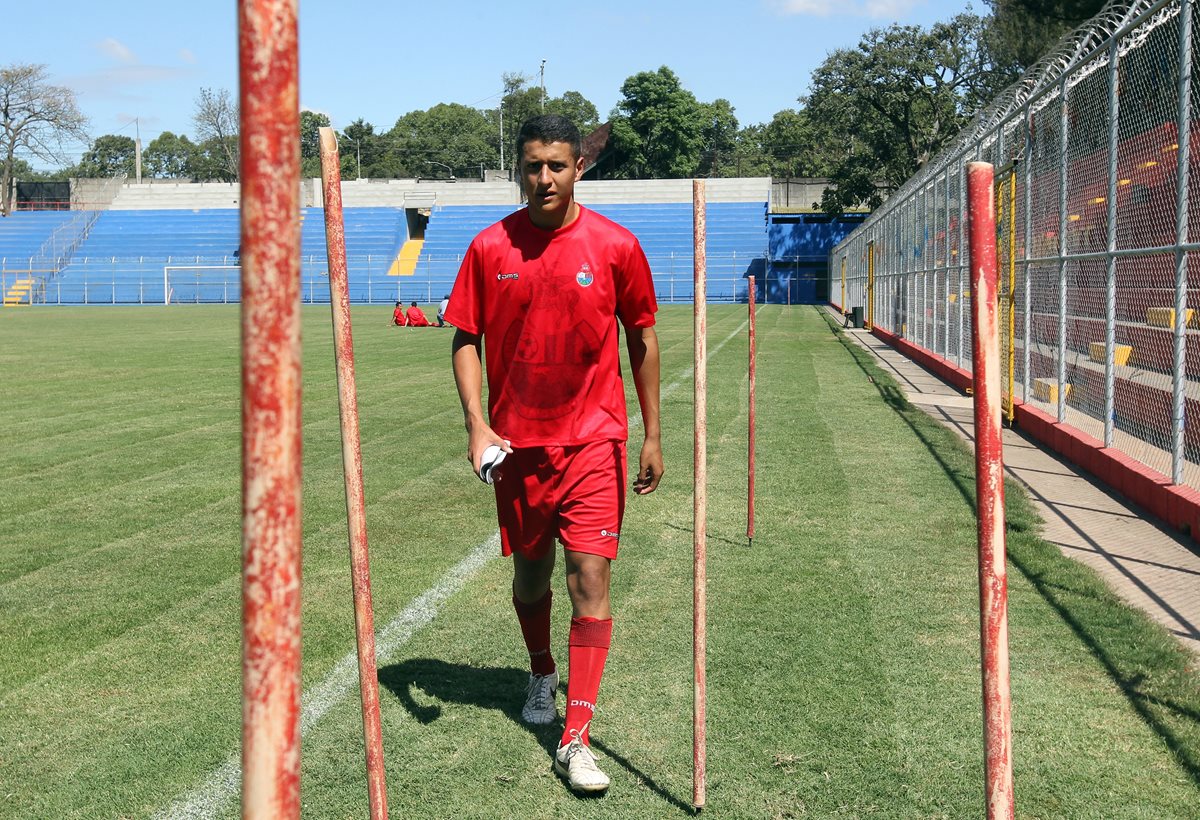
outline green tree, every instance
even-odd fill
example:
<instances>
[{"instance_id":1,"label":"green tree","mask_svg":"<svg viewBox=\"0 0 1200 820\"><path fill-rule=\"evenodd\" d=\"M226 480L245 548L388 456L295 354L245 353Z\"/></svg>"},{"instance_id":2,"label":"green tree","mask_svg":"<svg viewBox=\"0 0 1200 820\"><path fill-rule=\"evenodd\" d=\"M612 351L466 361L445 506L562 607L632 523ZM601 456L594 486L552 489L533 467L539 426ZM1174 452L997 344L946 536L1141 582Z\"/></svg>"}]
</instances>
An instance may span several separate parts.
<instances>
[{"instance_id":1,"label":"green tree","mask_svg":"<svg viewBox=\"0 0 1200 820\"><path fill-rule=\"evenodd\" d=\"M108 134L96 138L87 152L82 155L80 162L75 171L76 176L87 178L103 178L124 174L131 177L135 172L136 143L132 137Z\"/></svg>"},{"instance_id":2,"label":"green tree","mask_svg":"<svg viewBox=\"0 0 1200 820\"><path fill-rule=\"evenodd\" d=\"M49 84L46 65L37 64L11 64L0 69L0 214L6 215L11 212L12 183L18 160L18 152L61 165L67 162L63 146L69 141L87 141L87 119L79 110L74 93L70 89Z\"/></svg>"},{"instance_id":3,"label":"green tree","mask_svg":"<svg viewBox=\"0 0 1200 820\"><path fill-rule=\"evenodd\" d=\"M320 145L319 128L324 127L331 127L331 121L326 114L303 109L300 113L300 141L301 173L302 177L320 177L322 173L320 154Z\"/></svg>"},{"instance_id":4,"label":"green tree","mask_svg":"<svg viewBox=\"0 0 1200 820\"><path fill-rule=\"evenodd\" d=\"M986 34L986 43L997 65L1007 72L1014 80L1019 70L1030 67L1051 50L1065 34L1100 12L1106 0L986 0L992 11Z\"/></svg>"},{"instance_id":5,"label":"green tree","mask_svg":"<svg viewBox=\"0 0 1200 820\"><path fill-rule=\"evenodd\" d=\"M383 173L378 163L384 152L384 142L374 130L374 126L360 118L350 123L337 139L337 149L342 157L342 176L369 178L387 178L393 174Z\"/></svg>"},{"instance_id":6,"label":"green tree","mask_svg":"<svg viewBox=\"0 0 1200 820\"><path fill-rule=\"evenodd\" d=\"M737 171L736 157L739 126L733 107L728 100L720 98L711 103L701 105L704 118L703 135L703 149L697 171L698 175L715 177L736 175Z\"/></svg>"},{"instance_id":7,"label":"green tree","mask_svg":"<svg viewBox=\"0 0 1200 820\"><path fill-rule=\"evenodd\" d=\"M182 178L194 176L194 171L197 161L199 149L186 135L176 135L169 131L165 131L149 143L143 153L143 165L148 176L158 178Z\"/></svg>"},{"instance_id":8,"label":"green tree","mask_svg":"<svg viewBox=\"0 0 1200 820\"><path fill-rule=\"evenodd\" d=\"M577 91L566 91L562 96L547 100L545 113L563 116L572 121L580 131L583 136L587 136L593 130L600 125L598 112L594 104Z\"/></svg>"},{"instance_id":9,"label":"green tree","mask_svg":"<svg viewBox=\"0 0 1200 820\"><path fill-rule=\"evenodd\" d=\"M705 147L706 127L711 127L712 118L695 96L683 87L678 77L665 65L656 71L639 73L628 78L621 87L622 98L617 104L612 115L612 139L616 156L615 176L623 178L687 178L695 174Z\"/></svg>"},{"instance_id":10,"label":"green tree","mask_svg":"<svg viewBox=\"0 0 1200 820\"><path fill-rule=\"evenodd\" d=\"M955 137L979 106L994 93L995 73L979 45L984 23L976 14L964 13L947 22L934 24L930 29L898 25L866 32L855 49L841 49L831 53L812 75L810 97L801 99L810 123L819 127L828 145L843 145L830 156L830 177L837 187L826 192L823 208L832 214L864 204L873 208L881 202L884 192L900 186Z\"/></svg>"},{"instance_id":11,"label":"green tree","mask_svg":"<svg viewBox=\"0 0 1200 820\"><path fill-rule=\"evenodd\" d=\"M784 177L828 177L833 169L832 157L838 156L844 147L845 141L841 135L835 135L815 121L807 110L786 109L775 114L770 122L763 127L760 137L762 149L768 159L770 175Z\"/></svg>"},{"instance_id":12,"label":"green tree","mask_svg":"<svg viewBox=\"0 0 1200 820\"><path fill-rule=\"evenodd\" d=\"M189 167L189 175L197 181L219 181L228 182L237 181L238 177L230 172L229 165L228 140L209 139L198 144Z\"/></svg>"},{"instance_id":13,"label":"green tree","mask_svg":"<svg viewBox=\"0 0 1200 820\"><path fill-rule=\"evenodd\" d=\"M498 150L492 123L489 117L477 109L455 103L443 103L426 110L413 111L403 115L386 135L388 149L385 159L389 170L393 176L436 177L477 173L481 163L488 167L496 167Z\"/></svg>"},{"instance_id":14,"label":"green tree","mask_svg":"<svg viewBox=\"0 0 1200 820\"><path fill-rule=\"evenodd\" d=\"M203 165L206 178L230 181L236 181L239 176L239 146L238 142L239 120L238 106L227 89L201 88L196 100L193 118L196 134L204 155Z\"/></svg>"}]
</instances>

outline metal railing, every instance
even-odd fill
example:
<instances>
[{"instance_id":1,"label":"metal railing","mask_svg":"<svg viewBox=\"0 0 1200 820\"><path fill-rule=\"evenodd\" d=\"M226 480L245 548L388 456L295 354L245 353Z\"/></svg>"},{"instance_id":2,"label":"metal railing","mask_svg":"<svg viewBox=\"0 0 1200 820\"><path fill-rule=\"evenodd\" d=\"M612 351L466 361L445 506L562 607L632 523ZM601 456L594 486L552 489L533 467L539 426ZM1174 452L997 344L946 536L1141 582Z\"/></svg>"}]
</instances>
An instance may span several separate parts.
<instances>
[{"instance_id":1,"label":"metal railing","mask_svg":"<svg viewBox=\"0 0 1200 820\"><path fill-rule=\"evenodd\" d=\"M240 259L230 256L112 257L77 257L59 273L34 292L34 303L47 305L182 304L219 304L240 302ZM412 274L400 275L393 255L347 256L350 301L361 304L385 304L399 300L435 304L450 291L463 257L421 255ZM708 297L711 302L746 302L748 275L757 276L760 300L772 305L796 300L796 281L791 264L784 262L766 276L767 255L729 254L708 254ZM692 302L693 291L692 256L662 254L648 256L659 302ZM327 303L329 299L327 264L324 254L301 257L302 300L306 303ZM12 280L14 274L45 266L38 258L0 261L0 281Z\"/></svg>"},{"instance_id":2,"label":"metal railing","mask_svg":"<svg viewBox=\"0 0 1200 820\"><path fill-rule=\"evenodd\" d=\"M1200 288L1200 203L1192 204L1200 189L1190 183L1200 164L1191 148L1200 133L1195 38L1197 9L1194 0L1139 0L1109 6L986 108L953 144L928 164L831 253L829 295L844 308L864 306L871 322L966 370L971 368L964 205L964 165L975 159L995 165L1003 358L1008 362L1007 399L1024 401L1178 483L1200 489Z\"/></svg>"}]
</instances>

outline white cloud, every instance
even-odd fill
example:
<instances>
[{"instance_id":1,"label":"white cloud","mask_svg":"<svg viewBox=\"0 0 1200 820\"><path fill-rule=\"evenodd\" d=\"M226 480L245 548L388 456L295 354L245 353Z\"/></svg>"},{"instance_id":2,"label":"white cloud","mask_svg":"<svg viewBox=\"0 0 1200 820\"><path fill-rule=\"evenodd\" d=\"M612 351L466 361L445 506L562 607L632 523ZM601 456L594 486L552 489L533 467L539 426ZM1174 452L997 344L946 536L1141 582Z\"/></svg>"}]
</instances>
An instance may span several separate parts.
<instances>
[{"instance_id":1,"label":"white cloud","mask_svg":"<svg viewBox=\"0 0 1200 820\"><path fill-rule=\"evenodd\" d=\"M904 17L918 4L919 0L868 0L865 4L865 12L868 17L879 19L898 20Z\"/></svg>"},{"instance_id":2,"label":"white cloud","mask_svg":"<svg viewBox=\"0 0 1200 820\"><path fill-rule=\"evenodd\" d=\"M772 4L781 15L796 15L826 17L831 15L833 11L833 0L775 0Z\"/></svg>"},{"instance_id":3,"label":"white cloud","mask_svg":"<svg viewBox=\"0 0 1200 820\"><path fill-rule=\"evenodd\" d=\"M184 62L188 64L194 64L198 61L195 55L189 48L181 48L178 53L179 58Z\"/></svg>"},{"instance_id":4,"label":"white cloud","mask_svg":"<svg viewBox=\"0 0 1200 820\"><path fill-rule=\"evenodd\" d=\"M137 64L137 58L131 49L116 39L109 37L97 44L98 50L105 55L121 63L128 64Z\"/></svg>"},{"instance_id":5,"label":"white cloud","mask_svg":"<svg viewBox=\"0 0 1200 820\"><path fill-rule=\"evenodd\" d=\"M923 0L767 0L769 6L778 14L785 16L831 17L836 15L842 17L862 17L881 20L900 20Z\"/></svg>"}]
</instances>

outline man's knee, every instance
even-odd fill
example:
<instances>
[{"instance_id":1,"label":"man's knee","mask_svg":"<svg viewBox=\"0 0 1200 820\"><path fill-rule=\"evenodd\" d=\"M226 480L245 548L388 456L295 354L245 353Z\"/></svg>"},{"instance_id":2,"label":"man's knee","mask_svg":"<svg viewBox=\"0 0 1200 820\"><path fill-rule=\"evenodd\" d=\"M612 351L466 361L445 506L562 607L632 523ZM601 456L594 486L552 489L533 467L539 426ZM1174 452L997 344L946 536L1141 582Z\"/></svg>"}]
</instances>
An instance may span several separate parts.
<instances>
[{"instance_id":1,"label":"man's knee","mask_svg":"<svg viewBox=\"0 0 1200 820\"><path fill-rule=\"evenodd\" d=\"M514 567L514 580L513 585L514 593L518 599L527 602L537 601L549 586L551 581L555 562L555 551L551 550L544 556L537 559L530 559L522 556L518 553L513 553Z\"/></svg>"},{"instance_id":2,"label":"man's knee","mask_svg":"<svg viewBox=\"0 0 1200 820\"><path fill-rule=\"evenodd\" d=\"M568 574L572 595L591 600L602 600L607 598L609 589L611 574L611 563L609 559L602 556L583 553L568 553Z\"/></svg>"}]
</instances>

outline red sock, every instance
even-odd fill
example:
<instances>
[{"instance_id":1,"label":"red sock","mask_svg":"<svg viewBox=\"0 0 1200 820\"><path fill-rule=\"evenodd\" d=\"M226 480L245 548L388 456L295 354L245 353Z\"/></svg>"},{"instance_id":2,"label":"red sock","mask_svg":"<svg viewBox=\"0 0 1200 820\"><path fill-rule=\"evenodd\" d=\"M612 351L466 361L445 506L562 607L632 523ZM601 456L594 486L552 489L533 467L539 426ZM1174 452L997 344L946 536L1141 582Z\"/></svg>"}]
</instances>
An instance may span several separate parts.
<instances>
[{"instance_id":1,"label":"red sock","mask_svg":"<svg viewBox=\"0 0 1200 820\"><path fill-rule=\"evenodd\" d=\"M613 622L611 618L602 620L589 618L572 618L569 639L569 677L564 731L560 745L569 742L571 730L580 731L583 743L588 743L587 725L592 719L604 667L610 646Z\"/></svg>"},{"instance_id":2,"label":"red sock","mask_svg":"<svg viewBox=\"0 0 1200 820\"><path fill-rule=\"evenodd\" d=\"M551 614L552 590L547 589L545 595L536 602L526 603L519 600L514 593L513 602L530 658L531 672L537 675L549 675L555 671L556 666L550 651L551 635Z\"/></svg>"}]
</instances>

